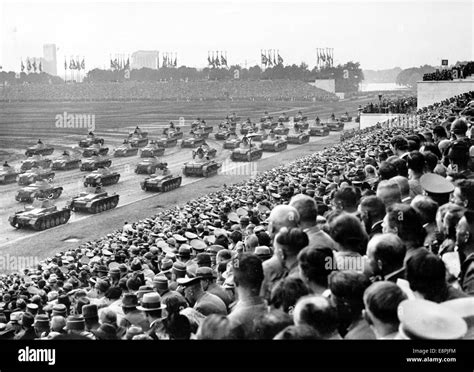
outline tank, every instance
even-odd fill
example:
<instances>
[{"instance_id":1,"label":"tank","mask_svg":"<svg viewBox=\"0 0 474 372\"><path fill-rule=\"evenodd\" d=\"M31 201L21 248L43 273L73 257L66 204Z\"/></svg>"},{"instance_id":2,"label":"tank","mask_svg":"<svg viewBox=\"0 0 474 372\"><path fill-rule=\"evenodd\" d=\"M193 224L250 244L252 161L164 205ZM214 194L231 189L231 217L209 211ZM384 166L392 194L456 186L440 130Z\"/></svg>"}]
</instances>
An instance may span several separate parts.
<instances>
[{"instance_id":1,"label":"tank","mask_svg":"<svg viewBox=\"0 0 474 372\"><path fill-rule=\"evenodd\" d=\"M84 187L95 187L101 185L106 186L118 183L121 175L117 172L112 171L108 168L100 168L90 173L84 177Z\"/></svg>"},{"instance_id":2,"label":"tank","mask_svg":"<svg viewBox=\"0 0 474 372\"><path fill-rule=\"evenodd\" d=\"M254 129L254 125L251 123L246 122L241 125L240 134L245 135L249 133L250 131Z\"/></svg>"},{"instance_id":3,"label":"tank","mask_svg":"<svg viewBox=\"0 0 474 372\"><path fill-rule=\"evenodd\" d=\"M20 189L15 197L16 200L20 202L32 202L36 199L55 199L59 198L62 193L63 189L62 187L58 187L44 180L39 180L30 185Z\"/></svg>"},{"instance_id":4,"label":"tank","mask_svg":"<svg viewBox=\"0 0 474 372\"><path fill-rule=\"evenodd\" d=\"M35 200L32 206L26 206L24 210L16 212L14 215L9 217L9 221L12 226L18 229L23 228L29 228L40 231L67 223L70 217L71 210L67 207L59 209L49 200Z\"/></svg>"},{"instance_id":5,"label":"tank","mask_svg":"<svg viewBox=\"0 0 474 372\"><path fill-rule=\"evenodd\" d=\"M273 121L270 119L269 120L265 120L265 121L261 123L263 129L273 129L277 127L278 125L278 123Z\"/></svg>"},{"instance_id":6,"label":"tank","mask_svg":"<svg viewBox=\"0 0 474 372\"><path fill-rule=\"evenodd\" d=\"M6 162L5 162L0 170L0 184L6 184L15 182L17 177L19 174L15 169Z\"/></svg>"},{"instance_id":7,"label":"tank","mask_svg":"<svg viewBox=\"0 0 474 372\"><path fill-rule=\"evenodd\" d=\"M273 130L276 135L288 135L289 131L289 128L284 126L284 125L279 124L278 127Z\"/></svg>"},{"instance_id":8,"label":"tank","mask_svg":"<svg viewBox=\"0 0 474 372\"><path fill-rule=\"evenodd\" d=\"M252 143L253 136L248 137L244 137L241 144L231 152L231 160L236 161L246 161L250 162L261 158L263 154L263 149L260 147Z\"/></svg>"},{"instance_id":9,"label":"tank","mask_svg":"<svg viewBox=\"0 0 474 372\"><path fill-rule=\"evenodd\" d=\"M164 137L166 137L178 139L182 139L184 135L184 134L179 127L173 127L167 128L164 129L163 132Z\"/></svg>"},{"instance_id":10,"label":"tank","mask_svg":"<svg viewBox=\"0 0 474 372\"><path fill-rule=\"evenodd\" d=\"M52 160L47 158L44 158L40 155L34 155L30 157L23 161L20 167L20 172L23 173L35 167L48 168L51 166Z\"/></svg>"},{"instance_id":11,"label":"tank","mask_svg":"<svg viewBox=\"0 0 474 372\"><path fill-rule=\"evenodd\" d=\"M341 115L340 120L342 122L350 122L352 121L352 117L347 114L349 113L344 113L346 114Z\"/></svg>"},{"instance_id":12,"label":"tank","mask_svg":"<svg viewBox=\"0 0 474 372\"><path fill-rule=\"evenodd\" d=\"M140 182L141 188L145 191L166 192L180 187L182 180L182 176L176 176L172 175L170 171L166 168L161 170L160 170Z\"/></svg>"},{"instance_id":13,"label":"tank","mask_svg":"<svg viewBox=\"0 0 474 372\"><path fill-rule=\"evenodd\" d=\"M167 163L165 163L161 162L158 158L152 157L154 158L145 158L140 161L137 165L135 169L135 173L140 174L152 174L156 172L156 170L165 168L167 167Z\"/></svg>"},{"instance_id":14,"label":"tank","mask_svg":"<svg viewBox=\"0 0 474 372\"><path fill-rule=\"evenodd\" d=\"M258 141L260 142L267 139L268 138L268 134L264 129L260 129L255 133L253 135L253 141Z\"/></svg>"},{"instance_id":15,"label":"tank","mask_svg":"<svg viewBox=\"0 0 474 372\"><path fill-rule=\"evenodd\" d=\"M206 158L196 158L189 162L184 163L183 170L183 175L189 177L208 177L217 174L219 169L222 166L214 160L210 160Z\"/></svg>"},{"instance_id":16,"label":"tank","mask_svg":"<svg viewBox=\"0 0 474 372\"><path fill-rule=\"evenodd\" d=\"M294 132L287 135L286 139L289 144L301 144L308 143L310 139L310 135L308 133L304 132Z\"/></svg>"},{"instance_id":17,"label":"tank","mask_svg":"<svg viewBox=\"0 0 474 372\"><path fill-rule=\"evenodd\" d=\"M107 157L97 156L93 156L90 158L84 159L82 162L80 169L82 171L93 171L99 168L106 167L110 167L112 163L112 161Z\"/></svg>"},{"instance_id":18,"label":"tank","mask_svg":"<svg viewBox=\"0 0 474 372\"><path fill-rule=\"evenodd\" d=\"M330 131L342 131L344 128L344 122L340 121L329 121L331 122L327 122L326 124L328 127Z\"/></svg>"},{"instance_id":19,"label":"tank","mask_svg":"<svg viewBox=\"0 0 474 372\"><path fill-rule=\"evenodd\" d=\"M131 146L134 147L143 147L147 145L149 141L147 137L148 133L149 132L144 132L137 126L134 131L129 133L129 137L128 140Z\"/></svg>"},{"instance_id":20,"label":"tank","mask_svg":"<svg viewBox=\"0 0 474 372\"><path fill-rule=\"evenodd\" d=\"M50 169L46 169L38 167L34 167L28 171L19 175L18 178L18 185L25 186L32 184L37 181L44 180L48 180L51 182L55 176L55 172L51 171Z\"/></svg>"},{"instance_id":21,"label":"tank","mask_svg":"<svg viewBox=\"0 0 474 372\"><path fill-rule=\"evenodd\" d=\"M305 120L303 121L299 121L294 123L294 129L297 130L302 130L302 131L310 129L309 128L309 123Z\"/></svg>"},{"instance_id":22,"label":"tank","mask_svg":"<svg viewBox=\"0 0 474 372\"><path fill-rule=\"evenodd\" d=\"M72 198L68 205L71 210L78 212L90 213L94 214L98 213L115 208L118 204L119 200L119 195L115 194L110 195L99 187L98 186L94 192L83 192L76 196Z\"/></svg>"},{"instance_id":23,"label":"tank","mask_svg":"<svg viewBox=\"0 0 474 372\"><path fill-rule=\"evenodd\" d=\"M217 149L204 145L193 151L192 156L193 154L193 158L199 157L200 156L199 152L202 151L199 149L202 149L203 157L208 158L212 158L216 157L217 153Z\"/></svg>"},{"instance_id":24,"label":"tank","mask_svg":"<svg viewBox=\"0 0 474 372\"><path fill-rule=\"evenodd\" d=\"M265 151L275 152L282 151L286 149L287 149L288 142L280 137L276 136L277 137L273 138L270 137L266 140L262 142L262 150Z\"/></svg>"},{"instance_id":25,"label":"tank","mask_svg":"<svg viewBox=\"0 0 474 372\"><path fill-rule=\"evenodd\" d=\"M314 125L316 126L311 126L309 132L310 136L328 136L330 133L330 131L327 125Z\"/></svg>"},{"instance_id":26,"label":"tank","mask_svg":"<svg viewBox=\"0 0 474 372\"><path fill-rule=\"evenodd\" d=\"M91 146L84 149L82 155L84 157L88 157L100 155L104 155L108 154L109 150L109 148L100 144L92 144Z\"/></svg>"},{"instance_id":27,"label":"tank","mask_svg":"<svg viewBox=\"0 0 474 372\"><path fill-rule=\"evenodd\" d=\"M160 138L157 140L155 140L156 144L160 147L169 148L173 147L177 145L178 139L177 137L169 137L163 136L165 137Z\"/></svg>"},{"instance_id":28,"label":"tank","mask_svg":"<svg viewBox=\"0 0 474 372\"><path fill-rule=\"evenodd\" d=\"M273 117L267 114L265 115L264 116L260 118L260 122L263 123L267 121L272 121Z\"/></svg>"},{"instance_id":29,"label":"tank","mask_svg":"<svg viewBox=\"0 0 474 372\"><path fill-rule=\"evenodd\" d=\"M295 116L294 121L295 123L302 122L306 122L307 120L307 116L303 116L300 112L299 114Z\"/></svg>"},{"instance_id":30,"label":"tank","mask_svg":"<svg viewBox=\"0 0 474 372\"><path fill-rule=\"evenodd\" d=\"M91 146L95 144L99 144L103 145L104 143L104 139L96 136L95 135L93 132L89 132L86 138L80 140L79 142L79 146L82 148L86 148Z\"/></svg>"},{"instance_id":31,"label":"tank","mask_svg":"<svg viewBox=\"0 0 474 372\"><path fill-rule=\"evenodd\" d=\"M238 137L235 133L231 133L225 141L223 145L223 148L226 149L234 149L239 147L242 142L242 139L238 138Z\"/></svg>"},{"instance_id":32,"label":"tank","mask_svg":"<svg viewBox=\"0 0 474 372\"><path fill-rule=\"evenodd\" d=\"M52 163L52 169L55 170L65 170L76 169L80 167L81 161L81 160L75 157L71 156L69 152L65 151L61 156L61 157L54 159Z\"/></svg>"},{"instance_id":33,"label":"tank","mask_svg":"<svg viewBox=\"0 0 474 372\"><path fill-rule=\"evenodd\" d=\"M39 155L50 155L54 152L54 148L51 146L46 145L40 140L38 140L37 144L33 146L27 148L26 152L25 153L26 156Z\"/></svg>"},{"instance_id":34,"label":"tank","mask_svg":"<svg viewBox=\"0 0 474 372\"><path fill-rule=\"evenodd\" d=\"M138 154L138 147L132 147L131 143L129 141L125 140L124 139L124 143L120 146L115 149L113 155L115 157L121 157L134 156Z\"/></svg>"},{"instance_id":35,"label":"tank","mask_svg":"<svg viewBox=\"0 0 474 372\"><path fill-rule=\"evenodd\" d=\"M206 139L209 137L209 133L204 131L204 129L202 128L197 128L199 129L192 130L191 129L190 134L196 137L200 137Z\"/></svg>"},{"instance_id":36,"label":"tank","mask_svg":"<svg viewBox=\"0 0 474 372\"><path fill-rule=\"evenodd\" d=\"M200 123L202 124L198 126L198 129L201 129L204 133L208 133L208 134L213 132L213 126L209 125L206 123Z\"/></svg>"},{"instance_id":37,"label":"tank","mask_svg":"<svg viewBox=\"0 0 474 372\"><path fill-rule=\"evenodd\" d=\"M222 128L218 130L218 131L214 136L216 140L225 140L230 133L229 129L225 128Z\"/></svg>"},{"instance_id":38,"label":"tank","mask_svg":"<svg viewBox=\"0 0 474 372\"><path fill-rule=\"evenodd\" d=\"M156 140L152 140L147 146L140 150L140 156L141 158L145 158L159 156L163 156L165 152L165 147L158 144Z\"/></svg>"},{"instance_id":39,"label":"tank","mask_svg":"<svg viewBox=\"0 0 474 372\"><path fill-rule=\"evenodd\" d=\"M184 140L182 140L181 145L182 148L195 148L204 144L205 143L205 139L201 137L192 137Z\"/></svg>"},{"instance_id":40,"label":"tank","mask_svg":"<svg viewBox=\"0 0 474 372\"><path fill-rule=\"evenodd\" d=\"M289 116L284 113L283 114L279 116L278 121L279 122L289 122Z\"/></svg>"}]
</instances>

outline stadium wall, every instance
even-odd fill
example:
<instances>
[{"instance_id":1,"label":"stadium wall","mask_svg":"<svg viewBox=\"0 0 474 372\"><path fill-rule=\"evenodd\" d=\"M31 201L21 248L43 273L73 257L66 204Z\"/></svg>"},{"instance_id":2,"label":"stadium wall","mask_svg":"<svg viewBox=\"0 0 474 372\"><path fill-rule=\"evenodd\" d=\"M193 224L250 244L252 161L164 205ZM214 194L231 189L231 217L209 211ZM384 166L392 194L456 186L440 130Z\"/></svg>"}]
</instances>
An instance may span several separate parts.
<instances>
[{"instance_id":1,"label":"stadium wall","mask_svg":"<svg viewBox=\"0 0 474 372\"><path fill-rule=\"evenodd\" d=\"M472 77L469 79L446 81L421 81L417 83L417 108L419 109L466 92L474 90L474 78Z\"/></svg>"}]
</instances>

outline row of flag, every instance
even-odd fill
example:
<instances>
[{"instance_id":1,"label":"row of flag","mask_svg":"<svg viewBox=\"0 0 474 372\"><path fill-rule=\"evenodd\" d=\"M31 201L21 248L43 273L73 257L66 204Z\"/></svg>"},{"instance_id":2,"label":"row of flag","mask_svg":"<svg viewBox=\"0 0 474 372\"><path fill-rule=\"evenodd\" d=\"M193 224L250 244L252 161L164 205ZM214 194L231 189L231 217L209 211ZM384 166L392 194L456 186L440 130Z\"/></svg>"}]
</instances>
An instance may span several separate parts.
<instances>
[{"instance_id":1,"label":"row of flag","mask_svg":"<svg viewBox=\"0 0 474 372\"><path fill-rule=\"evenodd\" d=\"M214 54L214 51L208 51L208 65L212 67L218 67L223 66L228 67L227 60L227 52L217 51Z\"/></svg>"},{"instance_id":2,"label":"row of flag","mask_svg":"<svg viewBox=\"0 0 474 372\"><path fill-rule=\"evenodd\" d=\"M68 64L66 59L65 58L64 65L64 69L67 70L69 66L69 70L85 70L85 59L83 58L81 62L78 56L76 59L72 58L70 58L69 65Z\"/></svg>"},{"instance_id":3,"label":"row of flag","mask_svg":"<svg viewBox=\"0 0 474 372\"><path fill-rule=\"evenodd\" d=\"M25 67L28 72L28 73L33 70L33 72L42 72L42 68L43 68L41 60L40 59L38 65L37 62L36 58L32 58L32 60L29 59L31 58L27 58L26 61L26 67L23 61L22 59L21 62L21 72L24 72L25 69Z\"/></svg>"},{"instance_id":4,"label":"row of flag","mask_svg":"<svg viewBox=\"0 0 474 372\"><path fill-rule=\"evenodd\" d=\"M271 49L269 50L261 50L261 64L265 66L266 67L270 67L279 65L283 64L284 59L280 56L279 51L280 50Z\"/></svg>"},{"instance_id":5,"label":"row of flag","mask_svg":"<svg viewBox=\"0 0 474 372\"><path fill-rule=\"evenodd\" d=\"M325 64L331 66L333 66L334 59L333 57L333 53L334 49L332 48L317 48L317 64L320 65Z\"/></svg>"},{"instance_id":6,"label":"row of flag","mask_svg":"<svg viewBox=\"0 0 474 372\"><path fill-rule=\"evenodd\" d=\"M130 68L130 61L128 57L126 61L124 58L117 58L113 59L110 59L110 68L113 70L129 70Z\"/></svg>"}]
</instances>

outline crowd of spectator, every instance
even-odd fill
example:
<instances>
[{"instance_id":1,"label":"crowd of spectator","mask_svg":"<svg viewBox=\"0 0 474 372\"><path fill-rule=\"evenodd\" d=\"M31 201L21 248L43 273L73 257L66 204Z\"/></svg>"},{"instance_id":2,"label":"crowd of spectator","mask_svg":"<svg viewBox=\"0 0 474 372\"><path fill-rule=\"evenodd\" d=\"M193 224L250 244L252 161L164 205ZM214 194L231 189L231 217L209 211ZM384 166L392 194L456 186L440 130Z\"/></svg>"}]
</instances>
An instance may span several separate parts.
<instances>
[{"instance_id":1,"label":"crowd of spectator","mask_svg":"<svg viewBox=\"0 0 474 372\"><path fill-rule=\"evenodd\" d=\"M189 339L454 339L474 337L474 177L469 129L474 122L474 92L470 92L418 112L420 127L379 127L339 144L262 173L251 179L222 189L137 222L129 223L99 239L59 253L20 273L1 276L0 339L15 339Z\"/></svg>"},{"instance_id":2,"label":"crowd of spectator","mask_svg":"<svg viewBox=\"0 0 474 372\"><path fill-rule=\"evenodd\" d=\"M466 64L462 64L453 67L449 69L445 69L441 70L437 69L436 71L431 73L427 73L423 75L423 81L446 81L456 79L463 79L473 74L474 74L474 62L470 62Z\"/></svg>"},{"instance_id":3,"label":"crowd of spectator","mask_svg":"<svg viewBox=\"0 0 474 372\"><path fill-rule=\"evenodd\" d=\"M375 103L371 102L364 107L362 111L364 113L381 113L404 114L408 114L416 111L417 105L417 99L415 95L411 97L404 97L388 98L384 97L379 103Z\"/></svg>"},{"instance_id":4,"label":"crowd of spectator","mask_svg":"<svg viewBox=\"0 0 474 372\"><path fill-rule=\"evenodd\" d=\"M326 101L337 100L336 96L332 94L301 81L283 80L275 80L271 81L199 81L137 82L133 81L112 83L75 83L58 85L38 84L15 85L0 87L0 100L7 101L103 101L124 100L128 101L137 100L176 100L180 101L213 100L283 100Z\"/></svg>"}]
</instances>

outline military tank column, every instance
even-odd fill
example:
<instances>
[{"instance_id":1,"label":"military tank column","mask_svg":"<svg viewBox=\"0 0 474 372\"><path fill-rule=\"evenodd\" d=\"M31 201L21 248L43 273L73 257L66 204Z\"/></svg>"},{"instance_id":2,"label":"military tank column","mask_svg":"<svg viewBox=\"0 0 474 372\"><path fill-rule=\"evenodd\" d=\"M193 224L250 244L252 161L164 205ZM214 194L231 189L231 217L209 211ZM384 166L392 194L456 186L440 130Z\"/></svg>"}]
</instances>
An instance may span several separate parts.
<instances>
[{"instance_id":1,"label":"military tank column","mask_svg":"<svg viewBox=\"0 0 474 372\"><path fill-rule=\"evenodd\" d=\"M9 217L10 224L16 228L29 228L40 231L63 224L69 221L72 212L95 214L116 208L120 198L118 194L104 191L104 187L118 184L121 176L119 172L109 168L112 164L111 157L106 156L109 152L104 139L89 131L86 137L79 140L79 147L65 150L62 154L52 160L44 157L53 153L54 148L39 141L24 152L29 156L20 163L19 170L5 162L0 170L0 184L17 182L21 187L14 193L15 201L33 204ZM191 138L183 138L183 129L170 122L157 139L152 139L137 126L112 153L113 157L125 157L138 156L138 161L134 167L134 173L147 175L138 182L142 190L149 192L166 192L179 188L184 177L209 177L217 174L222 165L216 158L219 150L206 144L206 139L213 130L212 126L206 124L205 120L198 118L191 126ZM216 140L224 140L223 148L230 150L230 159L235 162L251 162L262 158L264 152L278 152L287 149L288 144L303 144L308 142L311 135L329 135L329 127L317 120L315 125L307 129L308 122L306 117L299 112L294 121L294 127L287 124L291 119L284 113L276 120L266 112L257 125L249 117L242 122L234 113L219 124L217 132L214 136ZM82 178L83 186L90 189L74 196L68 195L66 206L62 208L57 207L51 202L61 197L66 192L60 183L54 185L55 171L75 170L87 172ZM173 174L161 157L165 155L166 149L177 145L178 139L181 139L180 148L191 148L192 160L185 162L182 167L182 174ZM118 166L130 164L129 159L122 159ZM236 133L245 133L242 137ZM340 122L334 118L335 124Z\"/></svg>"}]
</instances>

